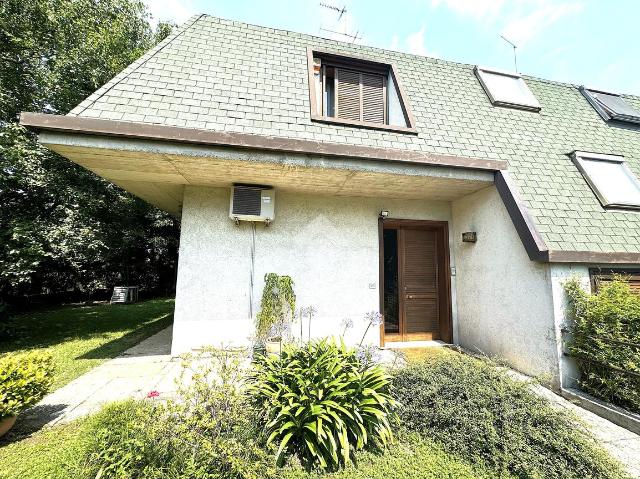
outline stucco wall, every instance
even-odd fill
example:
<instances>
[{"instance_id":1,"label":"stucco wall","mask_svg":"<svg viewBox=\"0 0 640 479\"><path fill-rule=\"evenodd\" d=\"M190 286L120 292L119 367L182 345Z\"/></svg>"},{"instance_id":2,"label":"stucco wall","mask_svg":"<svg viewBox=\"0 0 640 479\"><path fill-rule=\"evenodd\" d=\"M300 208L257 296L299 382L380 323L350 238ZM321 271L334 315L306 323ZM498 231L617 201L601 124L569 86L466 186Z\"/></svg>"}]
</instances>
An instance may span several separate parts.
<instances>
[{"instance_id":1,"label":"stucco wall","mask_svg":"<svg viewBox=\"0 0 640 479\"><path fill-rule=\"evenodd\" d=\"M385 208L393 218L451 220L450 203L437 202L318 196L276 192L276 219L269 228L257 223L255 230L255 264L253 294L250 286L251 272L252 224L246 223L236 226L228 217L230 191L226 188L186 187L184 196L173 344L173 353L177 354L206 344L248 344L253 330L253 318L258 310L265 272L288 274L293 278L299 306L313 305L318 311L311 325L311 335L317 337L341 333L340 322L346 317L353 319L355 326L345 338L349 342L358 342L364 331L363 314L379 307L379 286L378 213ZM370 331L367 340L375 345L380 341L378 329ZM302 327L306 336L309 325L305 322ZM296 324L293 329L299 335L300 325ZM454 304L454 335L456 325Z\"/></svg>"},{"instance_id":2,"label":"stucco wall","mask_svg":"<svg viewBox=\"0 0 640 479\"><path fill-rule=\"evenodd\" d=\"M564 291L564 282L571 278L575 278L579 280L582 286L585 291L590 291L590 285L589 266L577 264L552 264L550 268L551 273L552 289L554 301L554 312L558 352L560 360L559 362L561 383L562 387L575 387L579 376L578 368L574 360L562 354L566 347L564 343L571 338L569 333L563 333L563 330L567 330L571 326L567 314L567 297Z\"/></svg>"},{"instance_id":3,"label":"stucco wall","mask_svg":"<svg viewBox=\"0 0 640 479\"><path fill-rule=\"evenodd\" d=\"M460 344L470 349L504 358L515 368L527 374L536 375L544 374L550 376L556 386L559 379L558 352L554 314L554 307L549 265L530 261L496 189L492 186L453 202L452 207L454 253L456 257L457 282L458 331ZM466 231L477 231L477 243L461 243L461 234Z\"/></svg>"}]
</instances>

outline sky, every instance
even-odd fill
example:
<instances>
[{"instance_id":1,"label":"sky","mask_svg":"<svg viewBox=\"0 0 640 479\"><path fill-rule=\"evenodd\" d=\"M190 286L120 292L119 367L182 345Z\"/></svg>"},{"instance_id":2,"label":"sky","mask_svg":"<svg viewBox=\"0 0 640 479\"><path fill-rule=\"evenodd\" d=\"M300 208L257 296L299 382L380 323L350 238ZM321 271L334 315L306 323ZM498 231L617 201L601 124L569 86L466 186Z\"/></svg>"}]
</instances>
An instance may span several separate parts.
<instances>
[{"instance_id":1,"label":"sky","mask_svg":"<svg viewBox=\"0 0 640 479\"><path fill-rule=\"evenodd\" d=\"M145 0L155 20L172 20L179 24L195 13L205 13L224 18L378 47L511 71L515 70L513 48L501 36L517 45L517 66L520 73L614 92L640 95L640 41L637 33L640 19L640 0L395 0L382 2L377 0L224 0ZM347 10L342 15L322 4Z\"/></svg>"}]
</instances>

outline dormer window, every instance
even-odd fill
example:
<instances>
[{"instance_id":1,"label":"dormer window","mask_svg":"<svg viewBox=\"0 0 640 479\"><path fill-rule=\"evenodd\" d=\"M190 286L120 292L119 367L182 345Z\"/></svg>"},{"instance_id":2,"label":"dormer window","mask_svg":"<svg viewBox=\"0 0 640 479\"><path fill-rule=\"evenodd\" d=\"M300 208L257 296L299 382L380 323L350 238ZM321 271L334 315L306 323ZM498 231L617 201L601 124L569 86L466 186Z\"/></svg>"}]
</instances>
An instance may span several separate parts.
<instances>
[{"instance_id":1,"label":"dormer window","mask_svg":"<svg viewBox=\"0 0 640 479\"><path fill-rule=\"evenodd\" d=\"M537 112L541 110L541 106L529 88L524 80L519 74L500 71L476 66L474 70L479 81L493 105L533 111Z\"/></svg>"},{"instance_id":2,"label":"dormer window","mask_svg":"<svg viewBox=\"0 0 640 479\"><path fill-rule=\"evenodd\" d=\"M591 153L576 151L570 156L599 200L603 207L614 209L640 209L640 182L629 168L622 156Z\"/></svg>"},{"instance_id":3,"label":"dormer window","mask_svg":"<svg viewBox=\"0 0 640 479\"><path fill-rule=\"evenodd\" d=\"M605 121L611 121L609 120L634 123L640 123L640 111L629 103L622 97L616 94L586 88L582 86L580 90L584 96Z\"/></svg>"},{"instance_id":4,"label":"dormer window","mask_svg":"<svg viewBox=\"0 0 640 479\"><path fill-rule=\"evenodd\" d=\"M352 58L338 54L308 49L311 114L312 121L335 123L346 125L409 132L415 132L412 115L398 79L395 68L391 65L368 60Z\"/></svg>"}]
</instances>

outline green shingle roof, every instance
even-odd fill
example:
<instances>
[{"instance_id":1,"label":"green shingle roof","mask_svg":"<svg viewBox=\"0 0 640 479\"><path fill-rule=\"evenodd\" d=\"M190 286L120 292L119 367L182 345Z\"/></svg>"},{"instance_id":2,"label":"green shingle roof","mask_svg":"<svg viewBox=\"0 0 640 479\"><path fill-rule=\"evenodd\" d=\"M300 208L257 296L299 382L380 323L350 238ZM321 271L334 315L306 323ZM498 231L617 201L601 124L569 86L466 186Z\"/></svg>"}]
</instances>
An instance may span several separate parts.
<instances>
[{"instance_id":1,"label":"green shingle roof","mask_svg":"<svg viewBox=\"0 0 640 479\"><path fill-rule=\"evenodd\" d=\"M625 252L640 253L640 213L604 210L568 156L574 150L623 155L636 175L640 176L640 127L608 125L589 104L576 86L525 76L525 80L543 107L539 113L492 106L473 72L474 66L336 41L202 15L191 19L161 44L146 54L73 110L70 115L77 116L254 134L388 148L400 148L468 157L506 160L517 187L549 249L563 251ZM417 135L317 123L310 120L306 50L307 46L335 51L395 64L415 116ZM626 100L640 108L640 97L625 96Z\"/></svg>"}]
</instances>

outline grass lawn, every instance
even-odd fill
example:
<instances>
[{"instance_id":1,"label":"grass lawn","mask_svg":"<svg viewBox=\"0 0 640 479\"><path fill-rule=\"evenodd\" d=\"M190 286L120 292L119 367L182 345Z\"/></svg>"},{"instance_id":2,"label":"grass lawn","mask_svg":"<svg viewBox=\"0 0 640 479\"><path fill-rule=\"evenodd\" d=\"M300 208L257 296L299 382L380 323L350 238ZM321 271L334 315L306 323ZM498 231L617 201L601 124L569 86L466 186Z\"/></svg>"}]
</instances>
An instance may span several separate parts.
<instances>
[{"instance_id":1,"label":"grass lawn","mask_svg":"<svg viewBox=\"0 0 640 479\"><path fill-rule=\"evenodd\" d=\"M0 353L34 350L48 351L52 354L56 368L53 389L57 389L102 363L118 355L127 349L171 324L173 316L174 299L157 299L128 305L66 306L17 315L15 318L20 332L17 339L0 343Z\"/></svg>"},{"instance_id":2,"label":"grass lawn","mask_svg":"<svg viewBox=\"0 0 640 479\"><path fill-rule=\"evenodd\" d=\"M417 435L405 436L395 444L384 454L365 452L359 454L357 464L335 473L306 473L299 467L290 467L280 470L276 476L282 479L387 479L391 478L414 479L491 479L495 476L485 468L471 465L460 459L444 451L433 443L420 439ZM83 467L82 459L90 441L90 436L94 431L92 427L93 417L42 431L22 441L8 445L0 449L0 479L65 479L73 477L79 479L88 478L89 474Z\"/></svg>"},{"instance_id":3,"label":"grass lawn","mask_svg":"<svg viewBox=\"0 0 640 479\"><path fill-rule=\"evenodd\" d=\"M447 347L430 347L424 348L405 348L395 350L398 352L410 363L415 362L420 362L426 360L448 355L458 354L458 352Z\"/></svg>"},{"instance_id":4,"label":"grass lawn","mask_svg":"<svg viewBox=\"0 0 640 479\"><path fill-rule=\"evenodd\" d=\"M86 440L86 421L81 420L73 423L55 427L41 431L23 440L9 444L0 447L0 479L38 479L42 478L55 479L65 479L74 477L73 471L77 468L85 448Z\"/></svg>"}]
</instances>

